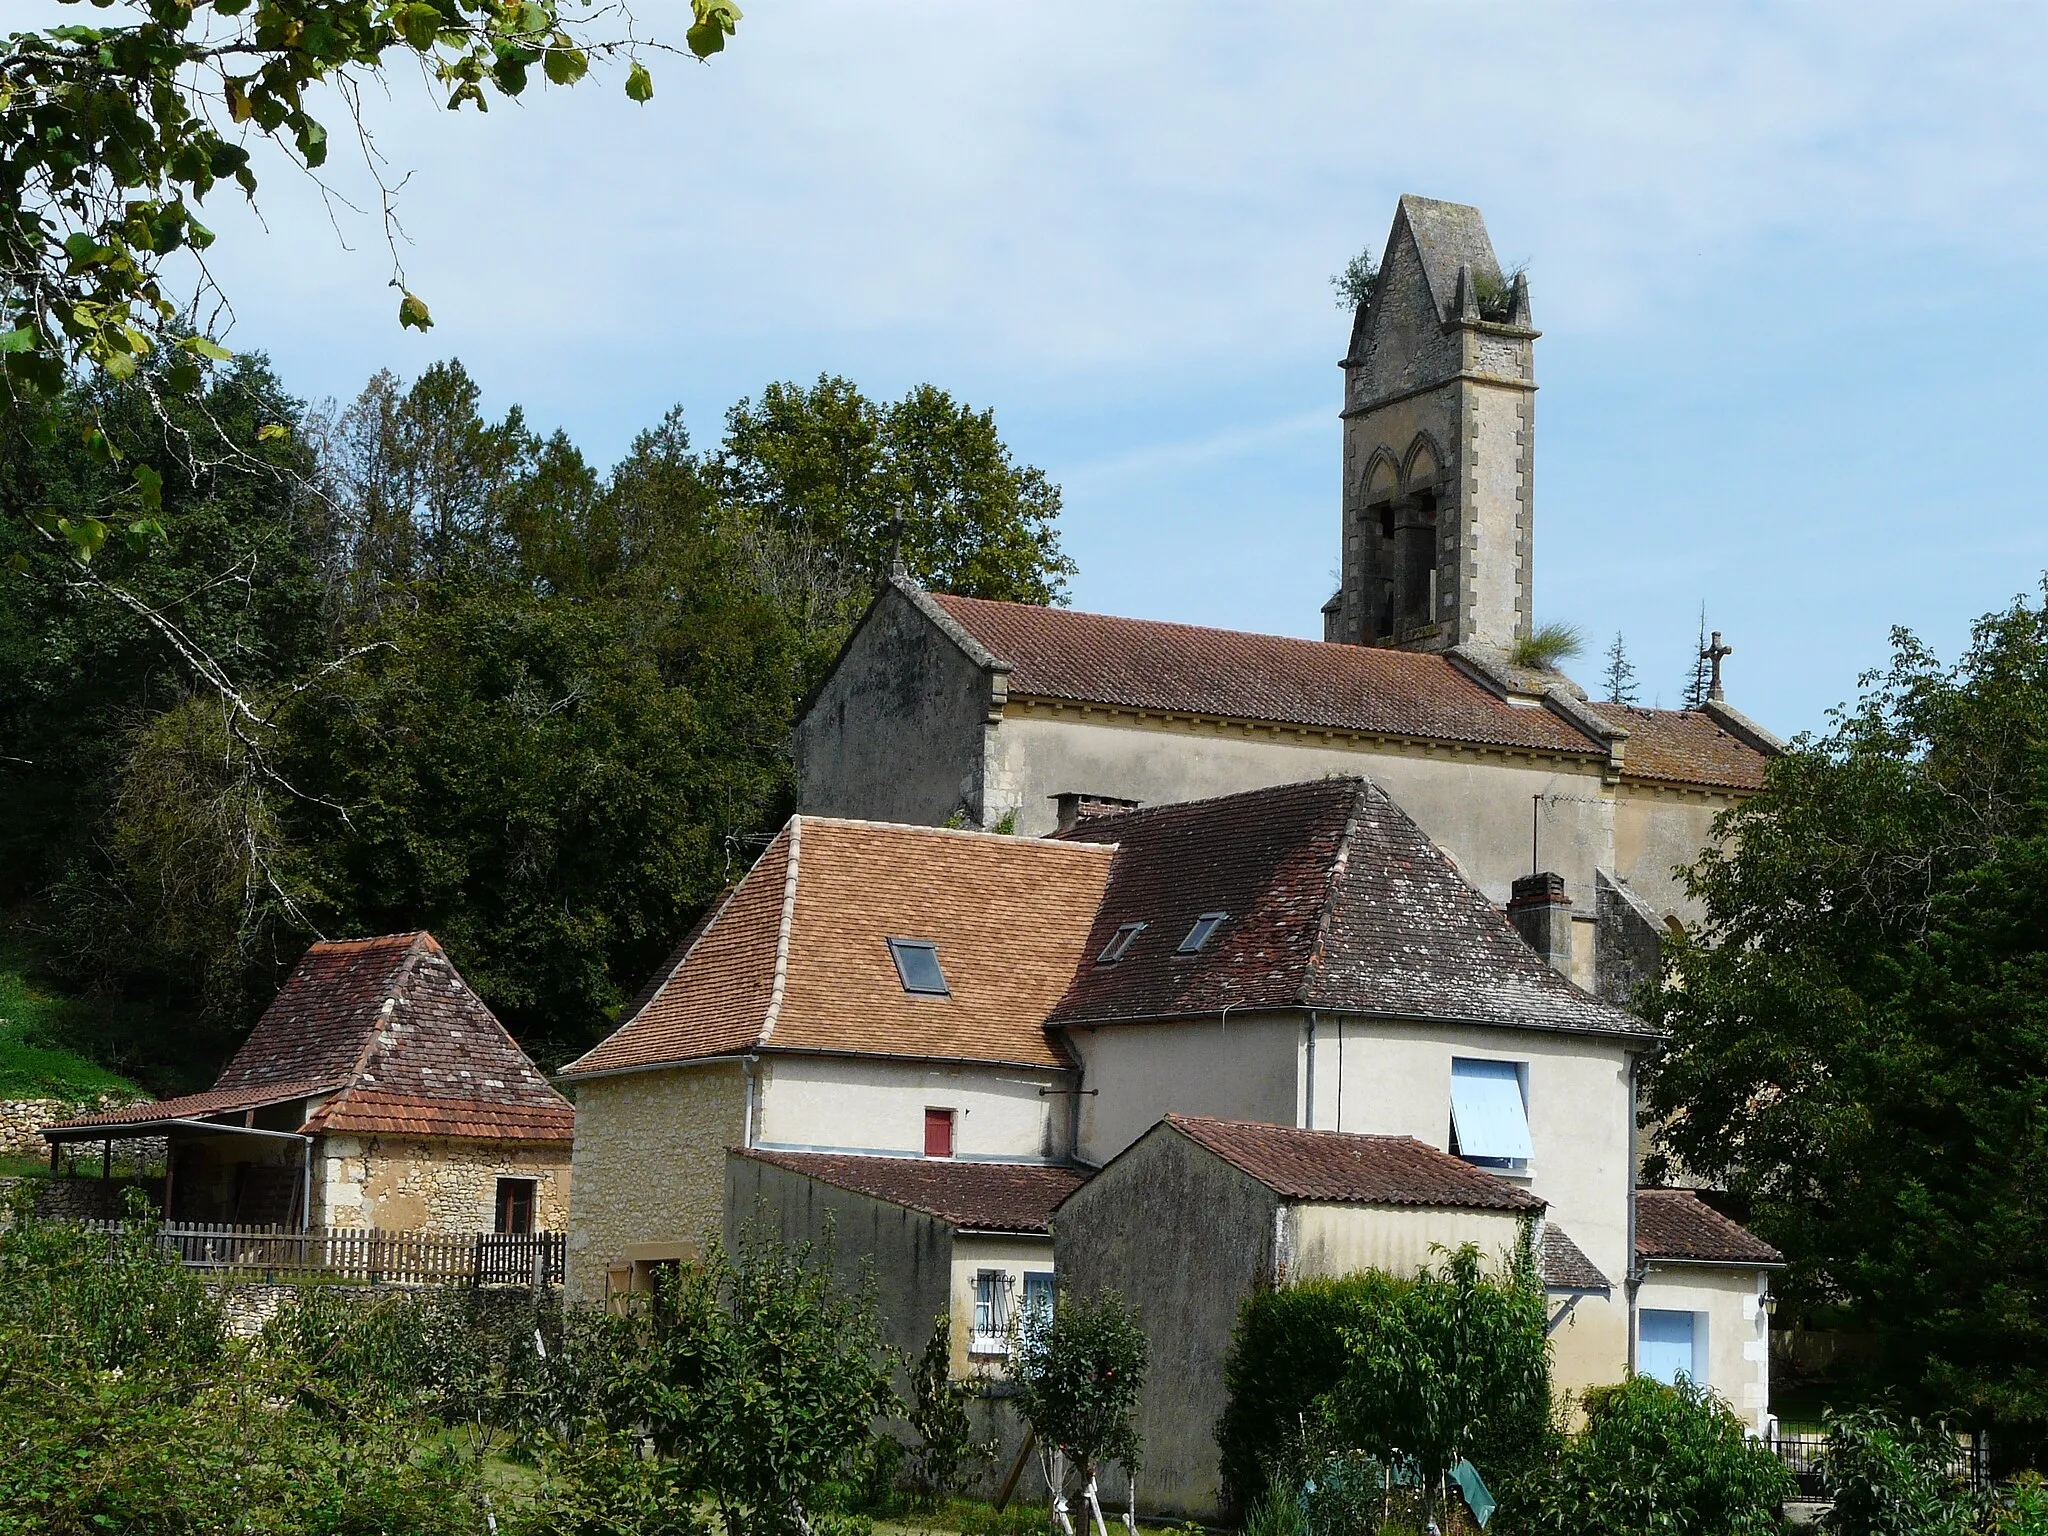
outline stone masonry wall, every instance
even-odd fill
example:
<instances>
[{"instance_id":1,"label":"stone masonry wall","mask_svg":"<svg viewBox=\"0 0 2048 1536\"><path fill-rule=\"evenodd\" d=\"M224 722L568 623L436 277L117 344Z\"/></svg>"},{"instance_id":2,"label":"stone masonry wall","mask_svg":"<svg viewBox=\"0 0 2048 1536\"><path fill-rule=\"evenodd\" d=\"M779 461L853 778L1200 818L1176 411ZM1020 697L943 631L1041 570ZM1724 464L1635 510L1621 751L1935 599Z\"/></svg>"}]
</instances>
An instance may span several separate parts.
<instances>
[{"instance_id":1,"label":"stone masonry wall","mask_svg":"<svg viewBox=\"0 0 2048 1536\"><path fill-rule=\"evenodd\" d=\"M629 1248L642 1244L695 1242L719 1230L724 1206L726 1149L743 1140L747 1087L738 1064L620 1075L578 1085L574 1202L568 1247L568 1291L577 1300L603 1299L608 1268L627 1259Z\"/></svg>"},{"instance_id":2,"label":"stone masonry wall","mask_svg":"<svg viewBox=\"0 0 2048 1536\"><path fill-rule=\"evenodd\" d=\"M0 1100L0 1156L47 1158L50 1145L40 1135L42 1127L63 1120L146 1101L137 1095L109 1093L86 1099L45 1098Z\"/></svg>"},{"instance_id":3,"label":"stone masonry wall","mask_svg":"<svg viewBox=\"0 0 2048 1536\"><path fill-rule=\"evenodd\" d=\"M313 1225L447 1233L489 1232L494 1227L497 1180L502 1176L535 1180L535 1230L565 1231L569 1218L570 1147L563 1143L478 1142L377 1136L333 1135L323 1138L314 1164Z\"/></svg>"}]
</instances>

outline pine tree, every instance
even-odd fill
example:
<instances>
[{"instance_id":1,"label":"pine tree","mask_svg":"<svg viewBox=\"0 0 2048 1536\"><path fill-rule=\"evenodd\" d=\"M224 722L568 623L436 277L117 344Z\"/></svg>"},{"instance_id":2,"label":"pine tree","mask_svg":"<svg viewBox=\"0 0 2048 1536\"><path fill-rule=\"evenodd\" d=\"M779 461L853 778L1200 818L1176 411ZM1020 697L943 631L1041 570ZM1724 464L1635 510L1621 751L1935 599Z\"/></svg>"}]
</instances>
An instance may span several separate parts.
<instances>
[{"instance_id":1,"label":"pine tree","mask_svg":"<svg viewBox=\"0 0 2048 1536\"><path fill-rule=\"evenodd\" d=\"M1708 657L1708 632L1704 601L1700 610L1698 635L1691 664L1683 690L1684 708L1689 711L1701 710L1707 700L1711 684L1711 672Z\"/></svg>"},{"instance_id":2,"label":"pine tree","mask_svg":"<svg viewBox=\"0 0 2048 1536\"><path fill-rule=\"evenodd\" d=\"M1606 668L1604 683L1607 702L1633 707L1638 701L1637 674L1627 655L1622 633L1618 630L1606 655Z\"/></svg>"}]
</instances>

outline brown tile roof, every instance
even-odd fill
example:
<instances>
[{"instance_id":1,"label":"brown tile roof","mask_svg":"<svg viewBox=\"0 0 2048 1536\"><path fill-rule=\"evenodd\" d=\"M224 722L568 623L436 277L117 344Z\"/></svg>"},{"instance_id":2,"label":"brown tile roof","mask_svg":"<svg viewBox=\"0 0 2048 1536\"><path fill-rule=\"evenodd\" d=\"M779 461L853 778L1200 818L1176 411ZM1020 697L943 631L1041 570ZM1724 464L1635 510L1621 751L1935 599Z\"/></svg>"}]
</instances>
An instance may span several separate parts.
<instances>
[{"instance_id":1,"label":"brown tile roof","mask_svg":"<svg viewBox=\"0 0 2048 1536\"><path fill-rule=\"evenodd\" d=\"M1542 1280L1547 1287L1560 1290L1611 1291L1611 1283L1560 1226L1547 1222L1539 1265Z\"/></svg>"},{"instance_id":2,"label":"brown tile roof","mask_svg":"<svg viewBox=\"0 0 2048 1536\"><path fill-rule=\"evenodd\" d=\"M574 1110L546 1080L460 974L430 934L419 932L370 939L322 942L309 949L211 1091L149 1106L154 1119L195 1118L332 1093L304 1129L382 1131L434 1126L418 1134L509 1139L567 1140ZM137 1110L119 1112L120 1123L137 1123Z\"/></svg>"},{"instance_id":3,"label":"brown tile roof","mask_svg":"<svg viewBox=\"0 0 2048 1536\"><path fill-rule=\"evenodd\" d=\"M1091 1176L1087 1172L1069 1167L1032 1164L993 1163L734 1149L733 1154L809 1176L823 1183L940 1217L958 1228L1023 1233L1047 1233L1052 1210Z\"/></svg>"},{"instance_id":4,"label":"brown tile roof","mask_svg":"<svg viewBox=\"0 0 2048 1536\"><path fill-rule=\"evenodd\" d=\"M1160 1123L1197 1143L1283 1197L1304 1201L1523 1211L1542 1211L1546 1203L1530 1192L1413 1138L1310 1130L1259 1123L1170 1114Z\"/></svg>"},{"instance_id":5,"label":"brown tile roof","mask_svg":"<svg viewBox=\"0 0 2048 1536\"><path fill-rule=\"evenodd\" d=\"M1548 708L1513 705L1469 676L1444 655L1355 646L935 594L929 597L995 658L1008 664L1010 694L1371 733L1604 756L1607 750Z\"/></svg>"},{"instance_id":6,"label":"brown tile roof","mask_svg":"<svg viewBox=\"0 0 2048 1536\"><path fill-rule=\"evenodd\" d=\"M644 1007L597 1047L562 1070L566 1077L644 1068L749 1050L796 1050L1068 1065L1042 1026L1075 970L1109 872L1112 850L1091 845L804 816L792 818ZM932 940L951 991L950 997L910 996L901 985L886 942L890 937Z\"/></svg>"},{"instance_id":7,"label":"brown tile roof","mask_svg":"<svg viewBox=\"0 0 2048 1536\"><path fill-rule=\"evenodd\" d=\"M557 1105L496 1103L469 1099L438 1099L352 1088L332 1098L310 1117L303 1128L308 1133L386 1134L490 1140L552 1140L566 1142L573 1140L574 1110L566 1101Z\"/></svg>"},{"instance_id":8,"label":"brown tile roof","mask_svg":"<svg viewBox=\"0 0 2048 1536\"><path fill-rule=\"evenodd\" d=\"M1769 1266L1782 1265L1784 1255L1702 1201L1689 1190L1639 1189L1636 1193L1636 1248L1639 1259Z\"/></svg>"},{"instance_id":9,"label":"brown tile roof","mask_svg":"<svg viewBox=\"0 0 2048 1536\"><path fill-rule=\"evenodd\" d=\"M1117 844L1108 887L1071 986L1051 1017L1056 1025L1079 1025L1218 1013L1225 1007L1306 1007L1379 1016L1651 1038L1648 1024L1583 992L1543 961L1383 792L1361 778L1333 778L1085 820L1064 838ZM1198 916L1218 910L1229 915L1200 953L1176 952ZM1116 964L1095 962L1121 924L1148 924Z\"/></svg>"},{"instance_id":10,"label":"brown tile roof","mask_svg":"<svg viewBox=\"0 0 2048 1536\"><path fill-rule=\"evenodd\" d=\"M258 1108L308 1097L333 1087L331 1081L315 1079L230 1089L215 1089L109 1110L53 1124L45 1129L52 1131L91 1128L112 1128L147 1125L177 1119L194 1119Z\"/></svg>"},{"instance_id":11,"label":"brown tile roof","mask_svg":"<svg viewBox=\"0 0 2048 1536\"><path fill-rule=\"evenodd\" d=\"M1588 703L1583 707L1629 733L1624 752L1625 772L1630 776L1754 791L1761 788L1768 757L1729 732L1706 713L1695 711L1651 710L1608 703Z\"/></svg>"}]
</instances>

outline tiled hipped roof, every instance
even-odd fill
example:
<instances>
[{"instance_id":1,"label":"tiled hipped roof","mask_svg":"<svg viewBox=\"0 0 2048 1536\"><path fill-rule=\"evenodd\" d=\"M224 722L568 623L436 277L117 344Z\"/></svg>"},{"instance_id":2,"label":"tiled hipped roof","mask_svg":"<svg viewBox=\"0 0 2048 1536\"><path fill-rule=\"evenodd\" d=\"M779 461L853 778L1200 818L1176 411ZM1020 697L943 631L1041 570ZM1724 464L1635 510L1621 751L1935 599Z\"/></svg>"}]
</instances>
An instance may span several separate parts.
<instances>
[{"instance_id":1,"label":"tiled hipped roof","mask_svg":"<svg viewBox=\"0 0 2048 1536\"><path fill-rule=\"evenodd\" d=\"M1117 845L1110 881L1072 985L1052 1016L1054 1024L1077 1026L1221 1012L1222 1008L1301 1007L1385 1017L1466 1022L1643 1038L1654 1034L1642 1020L1589 996L1548 965L1380 790L1361 778L1330 779L1090 819L1064 836ZM1199 953L1177 952L1197 917L1213 910L1229 914ZM1147 924L1120 960L1106 965L1096 960L1122 924Z\"/></svg>"},{"instance_id":2,"label":"tiled hipped roof","mask_svg":"<svg viewBox=\"0 0 2048 1536\"><path fill-rule=\"evenodd\" d=\"M1545 1208L1545 1202L1530 1192L1413 1138L1310 1130L1259 1123L1170 1114L1162 1122L1287 1199L1322 1202L1536 1212Z\"/></svg>"},{"instance_id":3,"label":"tiled hipped roof","mask_svg":"<svg viewBox=\"0 0 2048 1536\"><path fill-rule=\"evenodd\" d=\"M1611 1290L1611 1283L1562 1228L1553 1223L1546 1223L1539 1264L1541 1279L1551 1289L1604 1292Z\"/></svg>"},{"instance_id":4,"label":"tiled hipped roof","mask_svg":"<svg viewBox=\"0 0 2048 1536\"><path fill-rule=\"evenodd\" d=\"M1639 1257L1647 1260L1768 1266L1783 1264L1783 1254L1730 1219L1710 1207L1689 1190L1639 1189L1636 1193L1636 1246Z\"/></svg>"},{"instance_id":5,"label":"tiled hipped roof","mask_svg":"<svg viewBox=\"0 0 2048 1536\"><path fill-rule=\"evenodd\" d=\"M1447 655L1330 643L931 593L923 594L991 656L1007 666L1010 695L1361 733L1605 757L1608 745L1538 701L1511 702L1470 675ZM1760 787L1765 757L1703 713L1588 705L1596 715L1628 730L1624 771L1633 776L1740 789Z\"/></svg>"},{"instance_id":6,"label":"tiled hipped roof","mask_svg":"<svg viewBox=\"0 0 2048 1536\"><path fill-rule=\"evenodd\" d=\"M312 945L211 1091L66 1123L63 1129L210 1116L302 1099L323 1099L302 1127L305 1133L409 1134L477 1139L568 1141L573 1133L573 1108L546 1080L462 977L431 935L422 932L374 938Z\"/></svg>"},{"instance_id":7,"label":"tiled hipped roof","mask_svg":"<svg viewBox=\"0 0 2048 1536\"><path fill-rule=\"evenodd\" d=\"M1043 1027L1072 973L1102 893L1113 853L1108 848L949 830L794 816L644 1005L602 1044L562 1070L569 1077L652 1067L752 1050L846 1052L1062 1067L1069 1064ZM912 996L905 991L887 946L890 937L934 942L951 996Z\"/></svg>"},{"instance_id":8,"label":"tiled hipped roof","mask_svg":"<svg viewBox=\"0 0 2048 1536\"><path fill-rule=\"evenodd\" d=\"M894 1157L799 1153L735 1149L737 1155L810 1177L826 1184L939 1217L957 1227L996 1232L1045 1233L1054 1208L1090 1177L1083 1170L1051 1165L965 1162Z\"/></svg>"}]
</instances>

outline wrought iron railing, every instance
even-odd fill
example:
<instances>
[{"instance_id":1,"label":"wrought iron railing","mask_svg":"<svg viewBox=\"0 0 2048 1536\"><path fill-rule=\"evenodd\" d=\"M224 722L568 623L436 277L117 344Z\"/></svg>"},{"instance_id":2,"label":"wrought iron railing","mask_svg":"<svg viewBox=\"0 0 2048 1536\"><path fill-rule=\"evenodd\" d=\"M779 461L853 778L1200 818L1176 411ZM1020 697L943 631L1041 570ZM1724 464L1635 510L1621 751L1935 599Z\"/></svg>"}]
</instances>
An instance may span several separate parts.
<instances>
[{"instance_id":1,"label":"wrought iron railing","mask_svg":"<svg viewBox=\"0 0 2048 1536\"><path fill-rule=\"evenodd\" d=\"M1829 1498L1824 1472L1823 1456L1827 1443L1825 1436L1779 1434L1772 1441L1773 1448L1793 1478L1801 1500L1824 1501ZM1990 1484L1986 1444L1980 1436L1955 1439L1952 1474L1958 1482L1975 1490L1981 1490Z\"/></svg>"}]
</instances>

